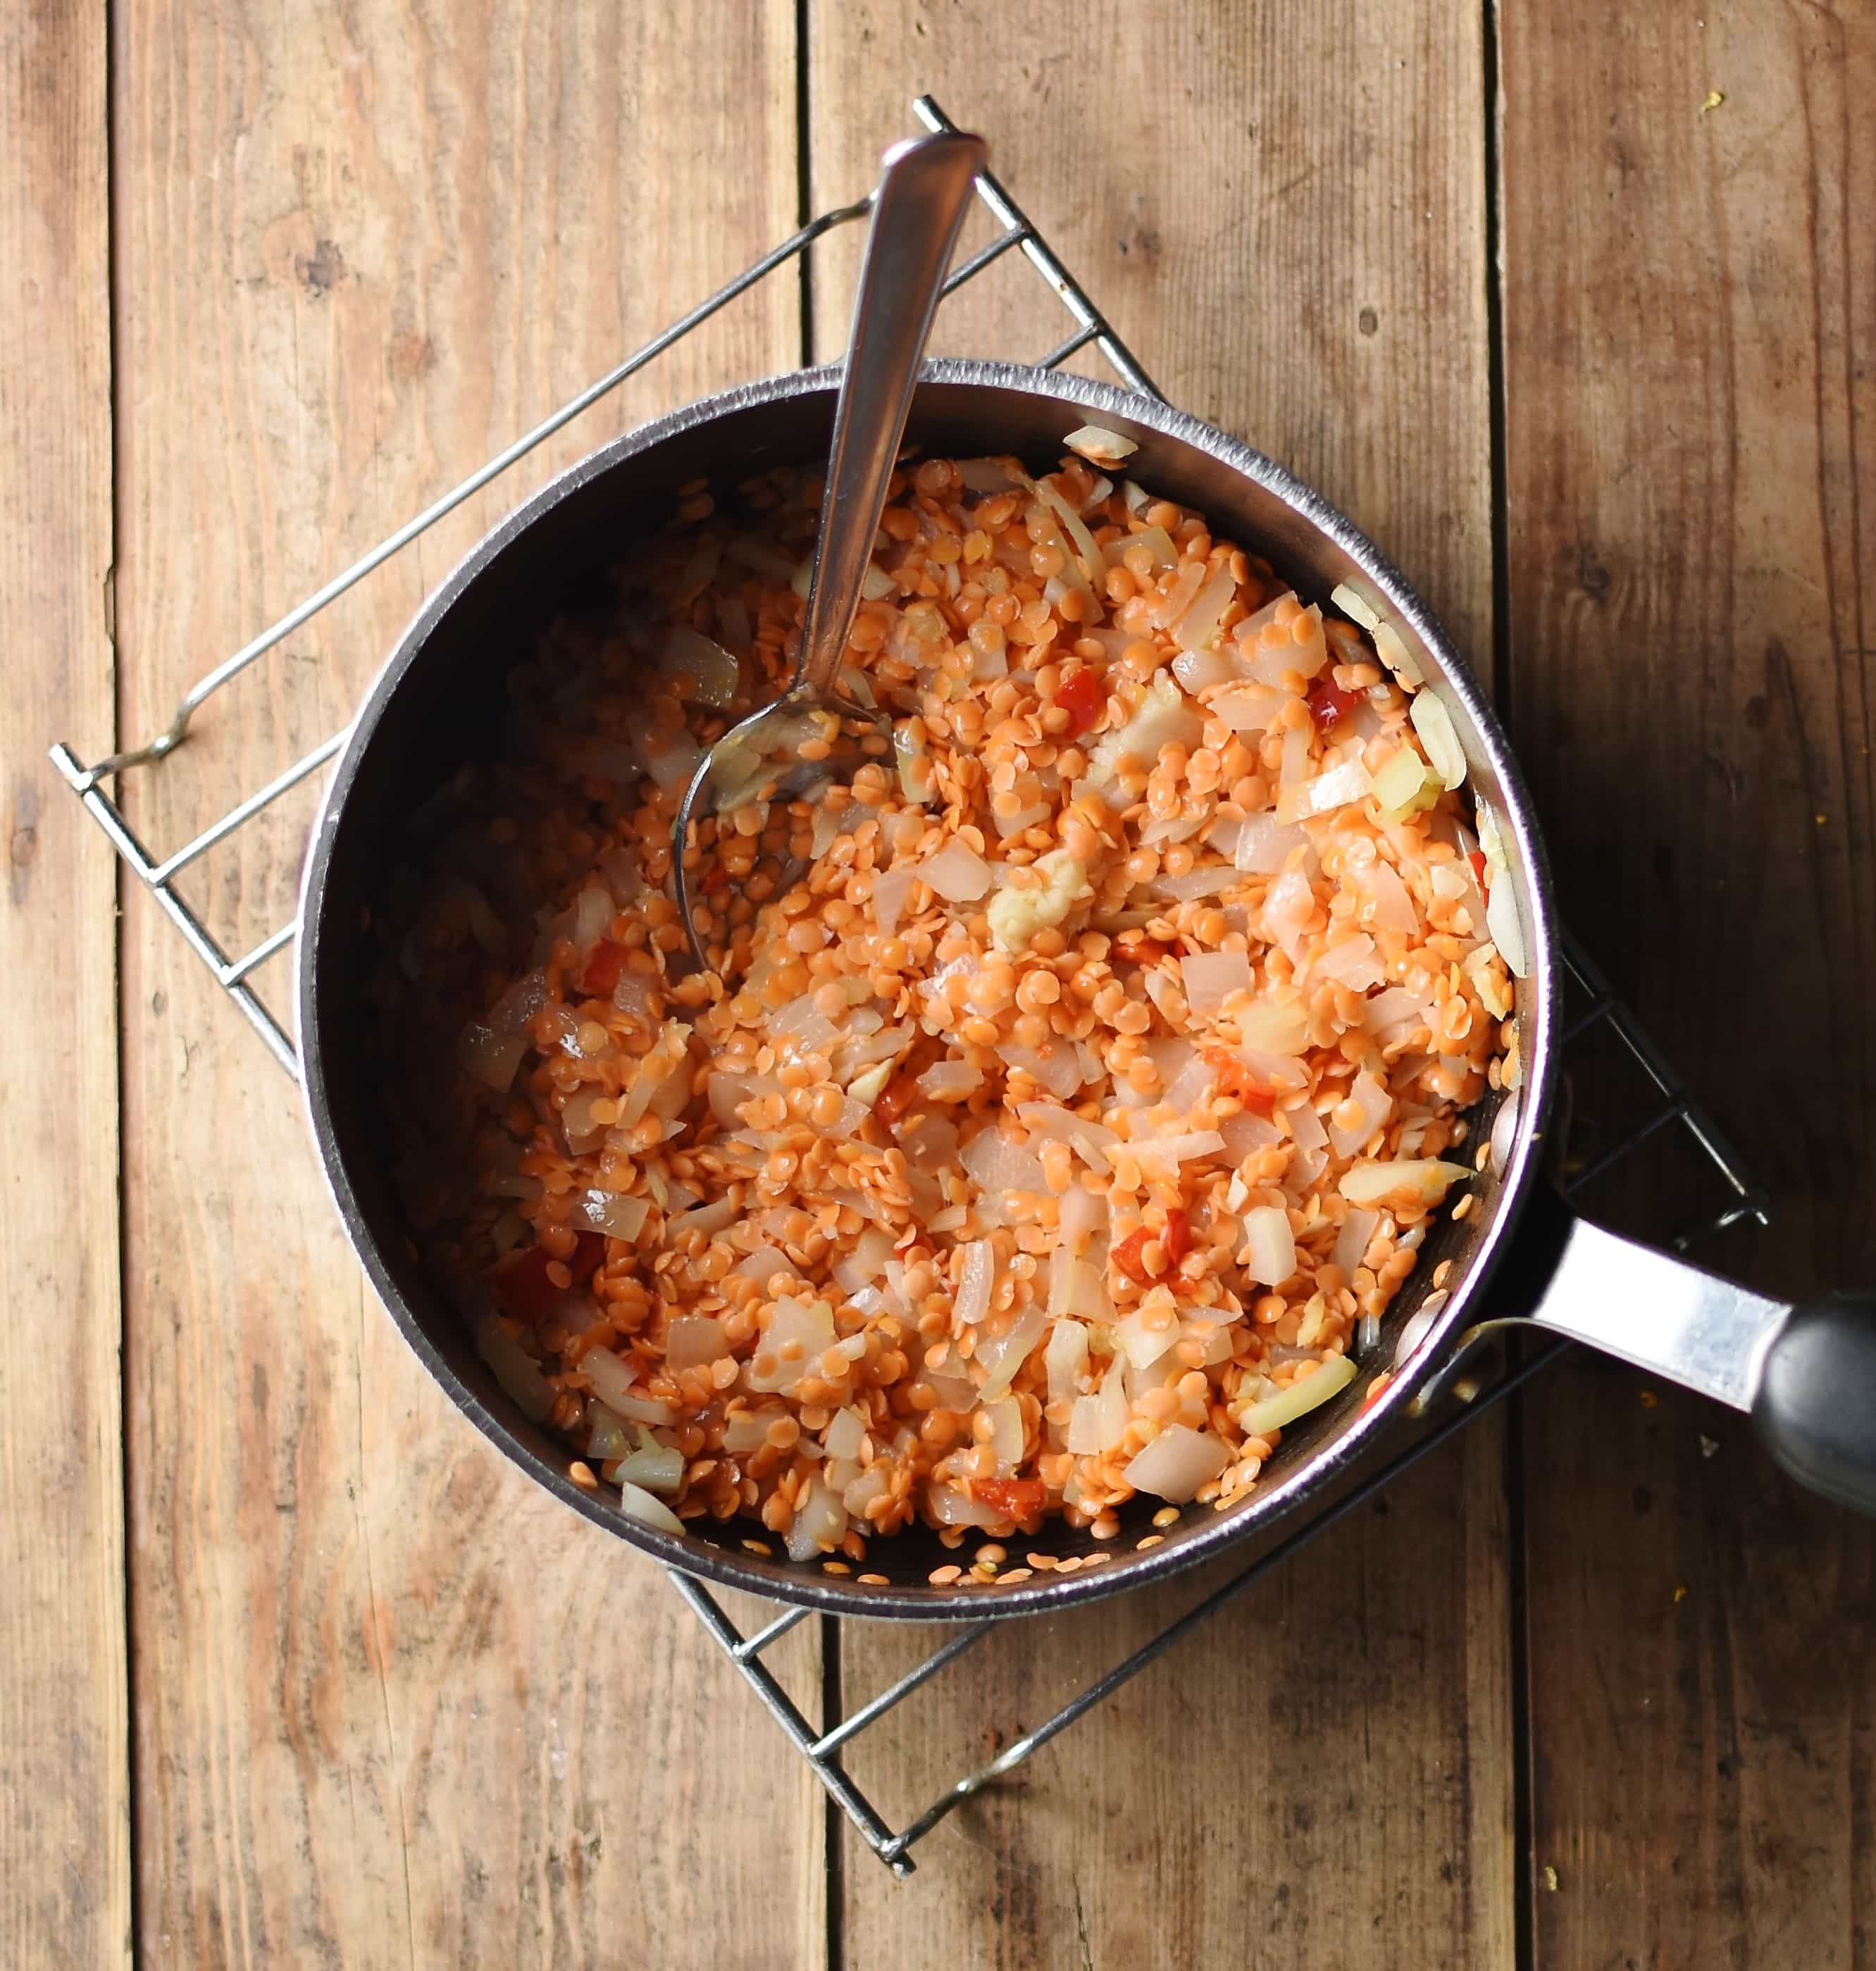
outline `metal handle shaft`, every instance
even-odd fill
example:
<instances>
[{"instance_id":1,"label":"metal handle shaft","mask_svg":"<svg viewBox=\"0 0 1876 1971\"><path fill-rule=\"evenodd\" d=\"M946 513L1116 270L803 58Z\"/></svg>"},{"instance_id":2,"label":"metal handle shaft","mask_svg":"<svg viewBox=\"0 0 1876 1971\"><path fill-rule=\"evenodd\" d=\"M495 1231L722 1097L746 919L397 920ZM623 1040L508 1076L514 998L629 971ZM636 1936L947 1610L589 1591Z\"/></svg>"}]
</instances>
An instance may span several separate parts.
<instances>
[{"instance_id":1,"label":"metal handle shaft","mask_svg":"<svg viewBox=\"0 0 1876 1971\"><path fill-rule=\"evenodd\" d=\"M816 692L829 689L851 630L933 315L975 178L986 163L986 146L975 135L950 132L901 144L888 152L874 202L835 422L817 553L807 598L800 681Z\"/></svg>"}]
</instances>

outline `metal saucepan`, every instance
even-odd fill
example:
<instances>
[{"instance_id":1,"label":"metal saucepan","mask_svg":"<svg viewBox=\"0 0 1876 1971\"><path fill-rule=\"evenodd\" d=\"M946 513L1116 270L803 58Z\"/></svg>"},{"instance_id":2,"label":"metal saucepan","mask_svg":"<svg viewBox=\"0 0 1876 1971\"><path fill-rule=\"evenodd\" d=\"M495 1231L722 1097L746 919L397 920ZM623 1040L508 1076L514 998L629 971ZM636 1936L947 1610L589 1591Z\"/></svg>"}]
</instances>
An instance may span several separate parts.
<instances>
[{"instance_id":1,"label":"metal saucepan","mask_svg":"<svg viewBox=\"0 0 1876 1971\"><path fill-rule=\"evenodd\" d=\"M1776 1458L1803 1482L1845 1503L1876 1512L1876 1308L1867 1301L1792 1308L1591 1226L1565 1209L1542 1168L1556 1093L1561 963L1551 884L1536 822L1510 750L1471 673L1409 587L1340 513L1256 451L1172 408L1079 377L984 362L930 363L911 410L907 441L941 454L1016 454L1047 471L1069 431L1093 420L1135 441L1131 475L1205 516L1319 600L1346 583L1392 623L1452 716L1468 761L1468 780L1500 816L1529 962L1516 1007L1523 1073L1516 1124L1463 1222L1441 1217L1387 1318L1375 1361L1340 1396L1291 1428L1256 1487L1224 1513L1194 1506L1147 1552L1128 1518L1101 1568L1044 1574L995 1591L930 1585L927 1575L950 1556L924 1528L871 1542L866 1570L888 1578L877 1585L745 1552L746 1524L698 1522L682 1539L643 1526L569 1479L568 1448L520 1416L480 1362L459 1318L429 1285L407 1236L389 1174L366 1033L371 918L414 808L467 761L500 748L505 673L633 538L664 523L684 483L826 457L836 380L825 370L744 386L676 412L604 447L553 482L492 531L428 601L370 690L331 780L307 868L298 963L300 1033L312 1126L350 1241L405 1337L462 1412L522 1470L585 1517L662 1560L728 1585L845 1613L920 1618L1049 1609L1167 1575L1311 1503L1395 1425L1481 1321L1520 1320L1560 1331L1751 1413ZM1363 1386L1392 1357L1438 1262L1450 1259L1446 1298L1402 1372L1364 1409ZM1063 1556L1097 1550L1091 1537L1055 1523L1028 1544Z\"/></svg>"}]
</instances>

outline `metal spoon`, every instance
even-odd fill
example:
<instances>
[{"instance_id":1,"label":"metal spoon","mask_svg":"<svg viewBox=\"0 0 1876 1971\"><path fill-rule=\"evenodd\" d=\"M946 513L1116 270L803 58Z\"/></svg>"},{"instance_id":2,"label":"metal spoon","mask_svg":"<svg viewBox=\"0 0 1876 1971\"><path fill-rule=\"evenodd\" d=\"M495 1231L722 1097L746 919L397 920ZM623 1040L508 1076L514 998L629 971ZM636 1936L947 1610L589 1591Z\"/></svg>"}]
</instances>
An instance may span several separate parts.
<instances>
[{"instance_id":1,"label":"metal spoon","mask_svg":"<svg viewBox=\"0 0 1876 1971\"><path fill-rule=\"evenodd\" d=\"M834 683L856 613L927 337L975 178L985 167L987 146L974 134L946 132L899 144L885 153L871 215L834 422L828 473L795 678L777 700L741 722L715 745L691 778L673 831L676 895L686 932L700 966L711 963L694 919L693 871L685 865L694 823L766 799L792 799L812 786L847 781L866 761L891 761L894 728L889 715L852 701Z\"/></svg>"}]
</instances>

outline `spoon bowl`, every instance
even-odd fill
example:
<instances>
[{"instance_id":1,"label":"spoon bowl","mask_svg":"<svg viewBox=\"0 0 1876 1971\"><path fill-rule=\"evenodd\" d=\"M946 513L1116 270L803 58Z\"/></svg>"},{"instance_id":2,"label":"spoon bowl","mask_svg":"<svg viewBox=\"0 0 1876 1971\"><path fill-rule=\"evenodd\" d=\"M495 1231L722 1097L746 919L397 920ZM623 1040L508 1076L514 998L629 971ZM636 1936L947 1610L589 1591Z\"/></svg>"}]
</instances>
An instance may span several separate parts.
<instances>
[{"instance_id":1,"label":"spoon bowl","mask_svg":"<svg viewBox=\"0 0 1876 1971\"><path fill-rule=\"evenodd\" d=\"M970 133L946 132L897 145L886 153L876 189L833 426L828 474L794 679L777 699L742 720L712 748L689 784L673 825L675 896L694 957L703 969L721 971L728 958L703 894L712 851L722 830L759 832L774 803L819 796L845 809L868 767L891 771L895 745L892 720L839 689L838 677L874 546L927 340L974 181L988 160L984 140ZM803 867L799 858L783 860L779 881L791 884Z\"/></svg>"}]
</instances>

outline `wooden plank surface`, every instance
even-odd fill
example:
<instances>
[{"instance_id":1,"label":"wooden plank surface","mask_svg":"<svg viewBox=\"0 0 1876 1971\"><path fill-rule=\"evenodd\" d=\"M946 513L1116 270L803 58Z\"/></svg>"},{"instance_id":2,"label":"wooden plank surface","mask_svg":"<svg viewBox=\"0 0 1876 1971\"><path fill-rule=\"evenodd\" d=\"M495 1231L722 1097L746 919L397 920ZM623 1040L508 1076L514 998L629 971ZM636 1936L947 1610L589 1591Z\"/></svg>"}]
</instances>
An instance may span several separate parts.
<instances>
[{"instance_id":1,"label":"wooden plank surface","mask_svg":"<svg viewBox=\"0 0 1876 1971\"><path fill-rule=\"evenodd\" d=\"M119 1347L118 1121L113 858L44 760L52 740L108 752L115 724L109 588L112 550L106 48L102 14L35 6L0 15L0 249L11 299L0 318L0 585L16 634L0 683L5 888L0 893L0 976L15 993L0 1038L0 1277L7 1282L8 1334L0 1346L0 1963L25 1966L124 1965L130 1950L130 1832Z\"/></svg>"},{"instance_id":2,"label":"wooden plank surface","mask_svg":"<svg viewBox=\"0 0 1876 1971\"><path fill-rule=\"evenodd\" d=\"M366 1290L339 1237L291 1088L141 897L125 920L129 1428L142 1955L151 1965L813 1965L823 1952L822 1810L812 1781L653 1569L539 1494L499 1459L431 1386ZM157 727L184 683L794 224L793 11L712 0L677 15L598 6L432 10L376 0L344 11L129 0L114 15L124 711L127 730ZM799 295L787 279L763 292L304 633L210 709L188 747L129 787L136 821L166 848L341 722L363 682L448 562L547 468L666 402L799 359ZM308 809L213 855L183 887L236 949L290 915ZM777 1654L809 1691L818 1675L811 1626Z\"/></svg>"},{"instance_id":3,"label":"wooden plank surface","mask_svg":"<svg viewBox=\"0 0 1876 1971\"><path fill-rule=\"evenodd\" d=\"M1870 1169L1876 1123L1876 1047L1867 986L1876 956L1871 729L1876 513L1866 435L1876 409L1876 255L1866 218L1876 189L1876 21L1865 6L1784 11L1645 5L1622 11L1510 8L1502 25L1512 719L1555 842L1566 906L1776 1192L1777 1229L1718 1255L1765 1285L1793 1292L1876 1279ZM1568 1370L1531 1401L1526 1461L1538 1965L1867 1964L1876 1952L1876 1547L1870 1526L1812 1502L1778 1477L1741 1421L1627 1376Z\"/></svg>"},{"instance_id":4,"label":"wooden plank surface","mask_svg":"<svg viewBox=\"0 0 1876 1971\"><path fill-rule=\"evenodd\" d=\"M991 138L993 166L1174 399L1249 438L1327 492L1408 569L1489 676L1491 598L1481 50L1477 21L1434 5L1213 6L1158 14L1119 4L1006 9L971 3L907 13L883 4L809 8L811 168L817 205L862 188L920 88ZM1347 1524L1037 1759L1014 1786L972 1804L920 1846L914 1885L899 1889L850 1841L845 1884L846 1961L868 1969L953 1961L1002 1966L1166 1963L1421 1964L1434 1937L1442 1961L1497 1966L1513 1955L1513 1797L1502 1436L1490 1422L1402 1489L1390 1511ZM855 1751L852 1767L898 1821L996 1743L1045 1716L1191 1598L1184 1587L998 1635ZM940 313L937 348L1034 360L1071 326L1015 254ZM853 1625L842 1643L848 1702L867 1697L936 1641L936 1631ZM834 353L842 340L858 243L836 237L815 278L816 353Z\"/></svg>"}]
</instances>

